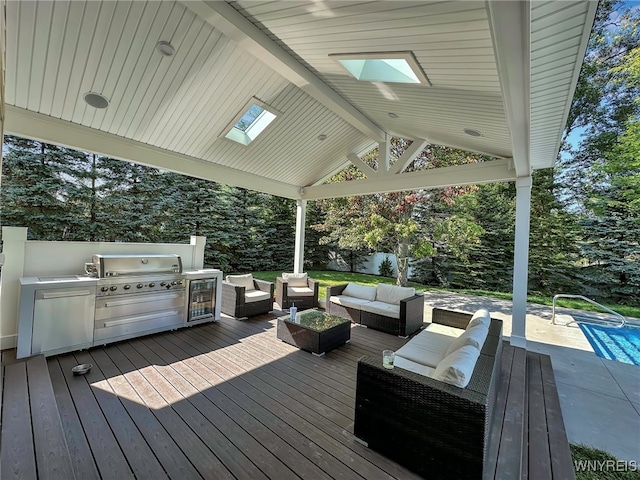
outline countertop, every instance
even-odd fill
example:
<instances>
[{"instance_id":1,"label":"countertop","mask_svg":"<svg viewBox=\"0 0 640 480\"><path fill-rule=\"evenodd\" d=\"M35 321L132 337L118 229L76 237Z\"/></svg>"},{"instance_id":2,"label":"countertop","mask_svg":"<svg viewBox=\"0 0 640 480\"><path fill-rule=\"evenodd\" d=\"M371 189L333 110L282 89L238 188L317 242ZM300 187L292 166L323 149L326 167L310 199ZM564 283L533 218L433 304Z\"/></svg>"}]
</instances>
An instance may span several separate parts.
<instances>
[{"instance_id":1,"label":"countertop","mask_svg":"<svg viewBox=\"0 0 640 480\"><path fill-rule=\"evenodd\" d=\"M99 278L91 277L84 275L49 275L51 276L31 277L24 277L19 280L22 286L33 285L40 285L50 287L63 286L92 285L97 284Z\"/></svg>"}]
</instances>

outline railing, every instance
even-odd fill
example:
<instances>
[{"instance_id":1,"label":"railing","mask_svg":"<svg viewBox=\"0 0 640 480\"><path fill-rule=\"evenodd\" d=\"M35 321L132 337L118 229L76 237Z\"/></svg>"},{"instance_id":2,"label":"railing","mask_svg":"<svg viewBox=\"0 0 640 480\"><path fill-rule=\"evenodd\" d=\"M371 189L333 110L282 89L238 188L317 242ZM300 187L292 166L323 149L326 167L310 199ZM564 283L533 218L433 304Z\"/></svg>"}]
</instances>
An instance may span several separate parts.
<instances>
[{"instance_id":1,"label":"railing","mask_svg":"<svg viewBox=\"0 0 640 480\"><path fill-rule=\"evenodd\" d=\"M555 325L555 318L556 300L559 298L571 298L580 299L588 302L604 310L614 316L620 319L620 325L610 325L613 327L618 328L625 327L626 321L624 317L618 313L598 303L593 300L581 295L565 294L558 294L553 297L552 308L552 319L551 323ZM606 321L598 322L592 322L580 320L583 323L597 325L602 325ZM565 326L578 322L578 320L573 320L573 321L566 323Z\"/></svg>"}]
</instances>

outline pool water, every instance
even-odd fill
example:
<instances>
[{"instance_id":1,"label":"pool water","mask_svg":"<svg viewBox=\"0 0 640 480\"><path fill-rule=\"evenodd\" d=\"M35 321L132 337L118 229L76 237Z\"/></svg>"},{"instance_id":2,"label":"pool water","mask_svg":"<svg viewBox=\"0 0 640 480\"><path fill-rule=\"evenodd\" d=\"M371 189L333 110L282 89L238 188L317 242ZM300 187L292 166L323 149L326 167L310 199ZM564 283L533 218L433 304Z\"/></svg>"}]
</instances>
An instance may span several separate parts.
<instances>
[{"instance_id":1,"label":"pool water","mask_svg":"<svg viewBox=\"0 0 640 480\"><path fill-rule=\"evenodd\" d=\"M636 327L627 327L619 328L588 324L583 323L579 323L580 328L593 348L597 356L608 359L634 365L640 365L640 328Z\"/></svg>"}]
</instances>

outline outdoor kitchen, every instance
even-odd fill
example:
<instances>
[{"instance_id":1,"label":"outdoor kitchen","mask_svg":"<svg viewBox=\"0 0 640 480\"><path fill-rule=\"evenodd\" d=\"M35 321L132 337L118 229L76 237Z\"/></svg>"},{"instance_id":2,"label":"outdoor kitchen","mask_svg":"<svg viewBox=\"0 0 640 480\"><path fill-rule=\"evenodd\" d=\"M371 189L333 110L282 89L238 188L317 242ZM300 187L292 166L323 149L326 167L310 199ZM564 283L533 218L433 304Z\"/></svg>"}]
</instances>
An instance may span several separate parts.
<instances>
[{"instance_id":1,"label":"outdoor kitchen","mask_svg":"<svg viewBox=\"0 0 640 480\"><path fill-rule=\"evenodd\" d=\"M26 240L26 229L3 227L3 251L5 258L0 294L3 299L0 312L4 320L11 316L16 327L15 333L1 331L2 348L17 347L17 359L40 354L47 356L89 348L153 333L219 320L222 274L220 270L203 268L204 237L191 237L191 244L157 244L86 242L43 242ZM12 297L18 299L17 304L11 301Z\"/></svg>"}]
</instances>

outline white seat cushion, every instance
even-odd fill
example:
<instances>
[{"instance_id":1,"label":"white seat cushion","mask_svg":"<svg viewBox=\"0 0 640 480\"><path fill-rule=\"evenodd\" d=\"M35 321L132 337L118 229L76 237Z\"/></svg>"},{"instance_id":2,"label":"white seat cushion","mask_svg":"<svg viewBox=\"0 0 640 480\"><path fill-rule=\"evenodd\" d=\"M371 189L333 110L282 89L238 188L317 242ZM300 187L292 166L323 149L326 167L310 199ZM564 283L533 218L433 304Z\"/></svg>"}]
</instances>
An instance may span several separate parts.
<instances>
[{"instance_id":1,"label":"white seat cushion","mask_svg":"<svg viewBox=\"0 0 640 480\"><path fill-rule=\"evenodd\" d=\"M376 287L372 286L360 285L355 283L349 282L343 291L342 295L353 297L370 301L374 301L376 298Z\"/></svg>"},{"instance_id":2,"label":"white seat cushion","mask_svg":"<svg viewBox=\"0 0 640 480\"><path fill-rule=\"evenodd\" d=\"M282 273L282 279L287 282L289 287L308 287L308 281L307 273Z\"/></svg>"},{"instance_id":3,"label":"white seat cushion","mask_svg":"<svg viewBox=\"0 0 640 480\"><path fill-rule=\"evenodd\" d=\"M447 356L438 364L433 375L433 378L462 388L466 387L468 384L480 354L478 349L470 345L466 345Z\"/></svg>"},{"instance_id":4,"label":"white seat cushion","mask_svg":"<svg viewBox=\"0 0 640 480\"><path fill-rule=\"evenodd\" d=\"M454 351L466 345L470 345L480 350L481 350L488 334L488 327L481 323L480 323L472 327L469 327L457 338L450 344L446 354L448 355Z\"/></svg>"},{"instance_id":5,"label":"white seat cushion","mask_svg":"<svg viewBox=\"0 0 640 480\"><path fill-rule=\"evenodd\" d=\"M260 290L252 290L250 291L245 291L245 302L248 303L266 300L270 298L269 292L265 292Z\"/></svg>"},{"instance_id":6,"label":"white seat cushion","mask_svg":"<svg viewBox=\"0 0 640 480\"><path fill-rule=\"evenodd\" d=\"M333 303L347 307L361 309L362 305L370 302L364 299L347 296L343 295L337 296L331 296L329 300Z\"/></svg>"},{"instance_id":7,"label":"white seat cushion","mask_svg":"<svg viewBox=\"0 0 640 480\"><path fill-rule=\"evenodd\" d=\"M405 358L396 356L394 359L394 367L398 367L407 370L411 371L418 374L431 377L434 374L435 370L434 368L409 360Z\"/></svg>"},{"instance_id":8,"label":"white seat cushion","mask_svg":"<svg viewBox=\"0 0 640 480\"><path fill-rule=\"evenodd\" d=\"M397 305L399 305L401 300L402 300L415 295L415 288L409 287L402 287L384 284L378 284L376 291L376 301Z\"/></svg>"},{"instance_id":9,"label":"white seat cushion","mask_svg":"<svg viewBox=\"0 0 640 480\"><path fill-rule=\"evenodd\" d=\"M290 285L287 289L287 292L289 296L313 296L314 294L314 290L305 286L303 287L296 286L292 287Z\"/></svg>"},{"instance_id":10,"label":"white seat cushion","mask_svg":"<svg viewBox=\"0 0 640 480\"><path fill-rule=\"evenodd\" d=\"M454 338L458 337L466 330L459 328L452 327L436 323L431 323L426 326L424 330L427 331L436 333Z\"/></svg>"},{"instance_id":11,"label":"white seat cushion","mask_svg":"<svg viewBox=\"0 0 640 480\"><path fill-rule=\"evenodd\" d=\"M475 325L482 324L489 328L491 320L489 311L486 309L480 309L474 313L467 327L468 328L475 326Z\"/></svg>"},{"instance_id":12,"label":"white seat cushion","mask_svg":"<svg viewBox=\"0 0 640 480\"><path fill-rule=\"evenodd\" d=\"M397 351L396 352L396 357L402 357L420 364L435 368L441 360L445 358L448 347L457 338L447 335L426 331L422 331Z\"/></svg>"},{"instance_id":13,"label":"white seat cushion","mask_svg":"<svg viewBox=\"0 0 640 480\"><path fill-rule=\"evenodd\" d=\"M235 285L242 286L247 290L254 290L255 287L252 274L247 274L243 275L226 275L226 281Z\"/></svg>"},{"instance_id":14,"label":"white seat cushion","mask_svg":"<svg viewBox=\"0 0 640 480\"><path fill-rule=\"evenodd\" d=\"M367 302L361 306L361 310L364 311L381 315L386 316L392 318L399 319L400 315L400 309L399 305L391 304L379 301L373 302Z\"/></svg>"}]
</instances>

